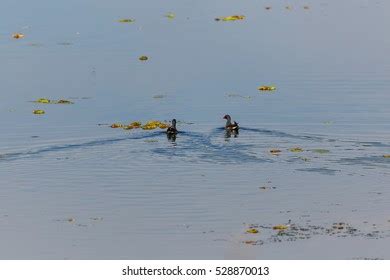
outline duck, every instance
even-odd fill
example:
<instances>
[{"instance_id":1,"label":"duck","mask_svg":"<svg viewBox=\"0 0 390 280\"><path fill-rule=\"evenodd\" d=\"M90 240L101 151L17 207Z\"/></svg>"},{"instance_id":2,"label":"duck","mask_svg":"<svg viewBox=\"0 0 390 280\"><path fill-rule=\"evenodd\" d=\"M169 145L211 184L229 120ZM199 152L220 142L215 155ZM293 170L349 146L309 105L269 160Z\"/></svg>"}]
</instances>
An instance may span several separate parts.
<instances>
[{"instance_id":1,"label":"duck","mask_svg":"<svg viewBox=\"0 0 390 280\"><path fill-rule=\"evenodd\" d=\"M176 135L178 132L176 128L176 119L172 119L171 124L167 129L166 133L167 133L168 136Z\"/></svg>"},{"instance_id":2,"label":"duck","mask_svg":"<svg viewBox=\"0 0 390 280\"><path fill-rule=\"evenodd\" d=\"M225 130L231 132L238 132L239 128L239 127L238 123L234 121L233 123L230 116L231 115L226 115L222 118L225 119L226 119L226 121Z\"/></svg>"}]
</instances>

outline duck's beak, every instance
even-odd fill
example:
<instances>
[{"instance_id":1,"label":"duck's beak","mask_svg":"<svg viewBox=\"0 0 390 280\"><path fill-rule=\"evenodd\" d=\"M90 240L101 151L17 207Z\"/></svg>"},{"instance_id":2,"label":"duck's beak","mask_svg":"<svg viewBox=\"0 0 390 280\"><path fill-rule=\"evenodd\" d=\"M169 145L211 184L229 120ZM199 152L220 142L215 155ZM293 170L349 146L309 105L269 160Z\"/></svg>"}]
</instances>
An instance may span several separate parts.
<instances>
[{"instance_id":1,"label":"duck's beak","mask_svg":"<svg viewBox=\"0 0 390 280\"><path fill-rule=\"evenodd\" d=\"M223 119L227 119L226 114L223 118Z\"/></svg>"}]
</instances>

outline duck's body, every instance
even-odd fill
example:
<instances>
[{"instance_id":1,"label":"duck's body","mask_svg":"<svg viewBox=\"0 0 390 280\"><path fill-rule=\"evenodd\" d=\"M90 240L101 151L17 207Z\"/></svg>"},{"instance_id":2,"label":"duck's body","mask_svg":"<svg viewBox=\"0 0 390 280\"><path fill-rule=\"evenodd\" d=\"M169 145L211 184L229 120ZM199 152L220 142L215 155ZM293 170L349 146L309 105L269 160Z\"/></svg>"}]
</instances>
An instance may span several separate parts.
<instances>
[{"instance_id":1,"label":"duck's body","mask_svg":"<svg viewBox=\"0 0 390 280\"><path fill-rule=\"evenodd\" d=\"M225 128L226 131L234 132L238 132L239 128L239 127L238 123L234 121L233 123L230 116L231 115L226 115L222 118L225 119L226 119L226 123Z\"/></svg>"},{"instance_id":2,"label":"duck's body","mask_svg":"<svg viewBox=\"0 0 390 280\"><path fill-rule=\"evenodd\" d=\"M173 119L171 123L171 126L168 127L167 132L166 130L167 135L176 135L178 132L176 128L176 119Z\"/></svg>"}]
</instances>

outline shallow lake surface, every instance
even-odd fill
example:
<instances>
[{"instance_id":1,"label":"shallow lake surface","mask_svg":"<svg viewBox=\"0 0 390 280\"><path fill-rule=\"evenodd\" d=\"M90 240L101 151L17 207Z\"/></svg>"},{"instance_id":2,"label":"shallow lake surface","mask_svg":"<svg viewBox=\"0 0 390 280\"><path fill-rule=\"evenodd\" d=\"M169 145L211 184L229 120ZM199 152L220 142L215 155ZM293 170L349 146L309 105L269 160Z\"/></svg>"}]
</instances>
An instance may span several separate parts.
<instances>
[{"instance_id":1,"label":"shallow lake surface","mask_svg":"<svg viewBox=\"0 0 390 280\"><path fill-rule=\"evenodd\" d=\"M390 2L386 1L232 1L89 1L18 1L4 0L0 12L0 259L378 259L390 259L390 159L383 156L390 154L390 38L388 34ZM177 119L180 132L174 141L167 138L163 130L126 130L109 128L112 123L129 123L133 121L168 120ZM238 137L226 136L222 116L229 113L241 125ZM75 104L42 104L31 102L40 98L71 100ZM214 21L215 17L244 14L246 19L233 22ZM256 89L262 85L276 85L277 91L261 92ZM134 23L118 23L121 18L134 18ZM22 39L11 39L14 32L26 34ZM45 115L33 115L35 109L45 109ZM274 230L274 225L287 225L286 230ZM163 16L169 12L176 13L173 20ZM142 54L150 58L146 61L137 60ZM247 233L247 229L256 229L256 234Z\"/></svg>"}]
</instances>

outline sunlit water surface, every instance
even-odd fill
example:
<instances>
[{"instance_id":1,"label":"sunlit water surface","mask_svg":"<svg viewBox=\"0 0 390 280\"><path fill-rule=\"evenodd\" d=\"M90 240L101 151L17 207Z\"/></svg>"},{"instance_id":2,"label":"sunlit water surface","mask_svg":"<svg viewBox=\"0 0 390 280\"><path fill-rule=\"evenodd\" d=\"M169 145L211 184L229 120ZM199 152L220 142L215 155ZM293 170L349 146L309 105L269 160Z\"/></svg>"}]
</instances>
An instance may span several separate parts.
<instances>
[{"instance_id":1,"label":"sunlit water surface","mask_svg":"<svg viewBox=\"0 0 390 280\"><path fill-rule=\"evenodd\" d=\"M390 39L386 28L390 23L386 13L390 8L388 1L233 1L91 1L18 1L4 0L0 12L0 259L231 259L244 258L287 259L319 259L390 258L390 192L389 187L390 159L383 156L390 153ZM168 139L163 131L123 130L108 127L115 122L128 123L132 121L167 120L178 118L180 133L174 141ZM228 113L241 124L238 137L225 136L222 116ZM308 230L306 235L284 236L271 228L279 223ZM73 105L31 103L40 97L73 100ZM246 20L234 22L215 22L214 18L233 14L246 14ZM256 87L275 83L278 91L262 94ZM354 230L333 232L333 224L341 222ZM25 38L17 40L11 38L13 32L24 32ZM135 23L118 23L120 18L135 18ZM46 115L32 115L33 109L45 109ZM259 234L245 233L249 227L259 228ZM171 20L163 15L173 11L177 17ZM144 62L137 60L142 54L150 59ZM270 154L271 149L280 149L279 155ZM289 151L296 147L302 148L301 152Z\"/></svg>"}]
</instances>

